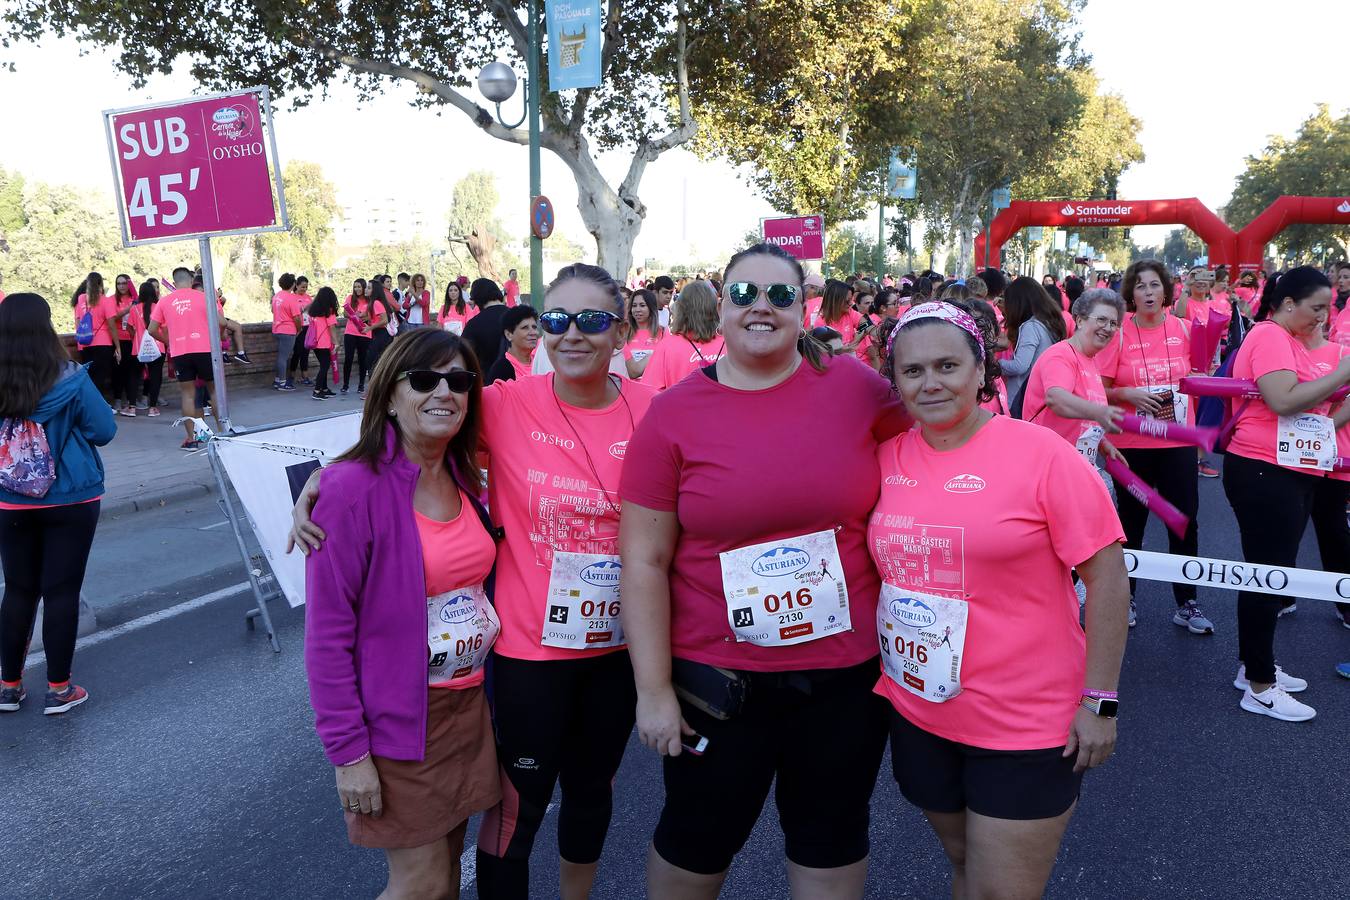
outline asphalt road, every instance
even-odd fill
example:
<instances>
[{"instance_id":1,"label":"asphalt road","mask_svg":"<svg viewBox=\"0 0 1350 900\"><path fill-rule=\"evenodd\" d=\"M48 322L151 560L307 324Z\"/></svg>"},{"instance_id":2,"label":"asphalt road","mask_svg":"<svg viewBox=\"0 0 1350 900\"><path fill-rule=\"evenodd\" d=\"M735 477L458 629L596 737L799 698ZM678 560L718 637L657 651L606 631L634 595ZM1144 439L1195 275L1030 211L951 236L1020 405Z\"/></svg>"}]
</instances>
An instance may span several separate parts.
<instances>
[{"instance_id":1,"label":"asphalt road","mask_svg":"<svg viewBox=\"0 0 1350 900\"><path fill-rule=\"evenodd\" d=\"M232 595L144 625L144 617L244 581L231 536L212 503L125 516L101 525L86 591L103 629L77 653L75 675L93 697L65 717L42 717L40 690L20 713L0 717L0 761L7 776L7 799L0 804L0 830L7 838L0 888L2 898L290 898L373 897L384 884L383 855L348 846L328 767L312 730L302 663L303 616L274 603L282 653L272 654L262 634L243 628L248 594ZM1088 777L1047 893L1053 898L1343 898L1350 895L1346 748L1350 727L1350 683L1336 678L1332 666L1350 657L1350 638L1325 603L1307 601L1281 622L1278 646L1284 667L1312 682L1305 697L1320 713L1311 723L1286 724L1241 712L1231 681L1236 667L1233 593L1203 590L1200 598L1220 631L1214 638L1195 637L1170 623L1170 588L1147 582L1140 593L1141 623L1131 634L1122 685L1123 712L1117 756ZM947 896L947 865L920 814L899 797L886 763L874 797L869 898ZM617 781L616 812L594 897L641 897L645 848L661 805L658 759L633 742ZM770 806L734 867L723 896L735 898L787 897L776 816ZM1201 521L1202 555L1236 558L1237 536L1218 482L1204 482ZM534 896L556 898L556 810L546 824L534 855ZM822 790L829 790L829 760L821 760ZM28 672L30 686L43 683L39 665ZM1316 568L1316 554L1306 552L1301 564ZM1166 549L1155 530L1148 548Z\"/></svg>"}]
</instances>

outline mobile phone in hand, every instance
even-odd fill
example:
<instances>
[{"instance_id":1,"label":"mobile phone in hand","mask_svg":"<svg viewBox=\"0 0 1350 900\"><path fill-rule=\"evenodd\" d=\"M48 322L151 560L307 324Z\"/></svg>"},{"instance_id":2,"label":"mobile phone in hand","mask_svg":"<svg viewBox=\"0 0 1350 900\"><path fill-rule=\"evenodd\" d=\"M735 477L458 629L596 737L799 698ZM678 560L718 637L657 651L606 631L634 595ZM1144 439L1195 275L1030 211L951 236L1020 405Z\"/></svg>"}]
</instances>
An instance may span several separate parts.
<instances>
[{"instance_id":1,"label":"mobile phone in hand","mask_svg":"<svg viewBox=\"0 0 1350 900\"><path fill-rule=\"evenodd\" d=\"M696 734L681 735L681 744L684 751L696 756L702 756L707 749L709 742L709 738Z\"/></svg>"}]
</instances>

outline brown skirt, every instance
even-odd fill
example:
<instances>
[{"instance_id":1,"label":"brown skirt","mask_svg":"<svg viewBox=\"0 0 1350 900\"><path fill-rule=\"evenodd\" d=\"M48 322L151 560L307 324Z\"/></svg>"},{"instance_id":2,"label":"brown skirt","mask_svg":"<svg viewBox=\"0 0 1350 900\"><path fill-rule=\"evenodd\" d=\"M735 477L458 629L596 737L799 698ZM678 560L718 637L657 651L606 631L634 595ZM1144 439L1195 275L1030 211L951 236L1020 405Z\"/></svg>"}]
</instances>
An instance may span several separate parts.
<instances>
[{"instance_id":1,"label":"brown skirt","mask_svg":"<svg viewBox=\"0 0 1350 900\"><path fill-rule=\"evenodd\" d=\"M373 756L381 787L382 815L378 818L359 813L345 812L349 840L357 846L386 849L412 848L428 844L452 832L474 813L493 807L500 799L499 769L496 757L494 736L483 686L460 690L429 688L426 748L424 761L405 761Z\"/></svg>"}]
</instances>

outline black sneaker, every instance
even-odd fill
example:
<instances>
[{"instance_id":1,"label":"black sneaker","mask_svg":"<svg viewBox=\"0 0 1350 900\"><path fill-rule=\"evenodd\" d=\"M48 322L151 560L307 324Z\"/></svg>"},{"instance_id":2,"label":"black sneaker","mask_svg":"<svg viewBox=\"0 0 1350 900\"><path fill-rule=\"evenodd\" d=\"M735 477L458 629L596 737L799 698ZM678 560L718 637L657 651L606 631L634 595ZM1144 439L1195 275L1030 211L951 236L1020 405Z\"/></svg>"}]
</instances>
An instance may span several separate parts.
<instances>
[{"instance_id":1,"label":"black sneaker","mask_svg":"<svg viewBox=\"0 0 1350 900\"><path fill-rule=\"evenodd\" d=\"M247 364L251 364L251 361L246 352L240 352L233 354L233 358L239 362Z\"/></svg>"},{"instance_id":2,"label":"black sneaker","mask_svg":"<svg viewBox=\"0 0 1350 900\"><path fill-rule=\"evenodd\" d=\"M316 389L311 394L311 399L318 401L322 401L328 399L322 392Z\"/></svg>"},{"instance_id":3,"label":"black sneaker","mask_svg":"<svg viewBox=\"0 0 1350 900\"><path fill-rule=\"evenodd\" d=\"M343 386L340 390L341 394L345 395L348 394L349 390L348 386Z\"/></svg>"},{"instance_id":4,"label":"black sneaker","mask_svg":"<svg viewBox=\"0 0 1350 900\"><path fill-rule=\"evenodd\" d=\"M0 712L15 712L19 710L22 703L26 696L26 691L21 683L16 687L0 686Z\"/></svg>"},{"instance_id":5,"label":"black sneaker","mask_svg":"<svg viewBox=\"0 0 1350 900\"><path fill-rule=\"evenodd\" d=\"M69 684L65 690L59 692L48 689L46 696L44 714L49 715L62 714L86 701L89 697L89 693L77 685Z\"/></svg>"},{"instance_id":6,"label":"black sneaker","mask_svg":"<svg viewBox=\"0 0 1350 900\"><path fill-rule=\"evenodd\" d=\"M337 396L335 392L327 388L323 388L322 392L326 398L331 398Z\"/></svg>"}]
</instances>

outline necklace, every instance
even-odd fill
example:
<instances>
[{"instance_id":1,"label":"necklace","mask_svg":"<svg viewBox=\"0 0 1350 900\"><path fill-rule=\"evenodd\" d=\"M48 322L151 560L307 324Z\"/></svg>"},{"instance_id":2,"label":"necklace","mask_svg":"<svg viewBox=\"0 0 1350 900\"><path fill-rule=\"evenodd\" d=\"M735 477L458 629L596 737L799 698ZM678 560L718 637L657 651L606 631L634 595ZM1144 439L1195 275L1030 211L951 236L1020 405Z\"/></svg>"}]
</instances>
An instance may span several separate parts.
<instances>
[{"instance_id":1,"label":"necklace","mask_svg":"<svg viewBox=\"0 0 1350 900\"><path fill-rule=\"evenodd\" d=\"M605 498L607 503L610 493L600 476L584 440L567 414L557 395L555 386L551 384L552 392L558 411L576 439L577 444L581 447L589 469ZM606 379L615 385L619 398L623 403L630 422L629 437L635 429L635 424L630 407L626 398L623 394L621 383L617 377L611 374Z\"/></svg>"}]
</instances>

